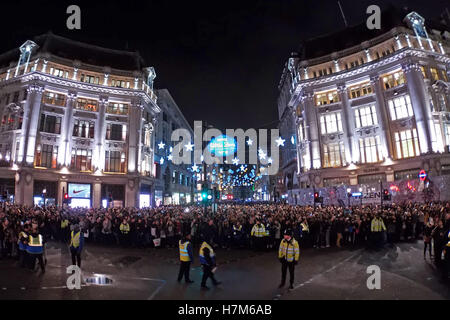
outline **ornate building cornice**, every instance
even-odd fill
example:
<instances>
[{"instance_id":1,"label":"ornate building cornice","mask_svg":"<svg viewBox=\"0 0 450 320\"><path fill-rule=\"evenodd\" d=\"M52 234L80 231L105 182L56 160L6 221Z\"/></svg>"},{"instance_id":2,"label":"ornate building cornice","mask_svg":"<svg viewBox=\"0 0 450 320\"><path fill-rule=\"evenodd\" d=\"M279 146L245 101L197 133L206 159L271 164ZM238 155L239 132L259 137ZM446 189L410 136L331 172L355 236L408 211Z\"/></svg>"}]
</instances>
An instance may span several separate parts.
<instances>
[{"instance_id":1,"label":"ornate building cornice","mask_svg":"<svg viewBox=\"0 0 450 320\"><path fill-rule=\"evenodd\" d=\"M34 71L29 73L0 82L0 89L5 86L9 85L16 82L34 82L38 81L50 84L63 86L76 90L74 91L85 90L96 92L100 94L115 95L120 95L139 98L145 103L149 105L154 113L159 113L160 109L156 102L156 95L152 95L152 97L142 90L138 89L129 89L115 88L81 82L62 78L54 77L38 71ZM43 85L34 83L29 86L28 90L32 90L36 87L44 88Z\"/></svg>"},{"instance_id":2,"label":"ornate building cornice","mask_svg":"<svg viewBox=\"0 0 450 320\"><path fill-rule=\"evenodd\" d=\"M292 95L293 96L298 96L305 88L317 86L331 85L337 82L344 82L351 77L363 75L366 73L377 72L381 69L397 62L405 58L409 57L413 58L410 60L412 64L417 64L414 59L421 58L428 59L431 57L440 63L450 64L450 57L436 52L430 52L423 50L406 47L397 51L393 54L383 59L372 61L351 70L345 70L323 77L312 79L303 80L298 83ZM291 98L290 104L294 103Z\"/></svg>"}]
</instances>

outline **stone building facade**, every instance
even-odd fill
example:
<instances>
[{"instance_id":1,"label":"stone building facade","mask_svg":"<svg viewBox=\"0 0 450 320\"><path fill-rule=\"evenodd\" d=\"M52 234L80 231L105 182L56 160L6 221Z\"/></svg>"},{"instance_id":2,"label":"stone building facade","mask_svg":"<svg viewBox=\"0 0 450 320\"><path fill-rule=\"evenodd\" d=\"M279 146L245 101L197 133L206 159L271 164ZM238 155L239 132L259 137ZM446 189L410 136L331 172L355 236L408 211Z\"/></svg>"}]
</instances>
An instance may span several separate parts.
<instances>
[{"instance_id":1,"label":"stone building facade","mask_svg":"<svg viewBox=\"0 0 450 320\"><path fill-rule=\"evenodd\" d=\"M112 204L129 207L154 205L155 168L154 159L154 132L160 110L157 104L157 97L153 90L153 82L156 75L153 67L145 68L143 60L138 53L108 49L67 39L48 33L27 41L20 47L0 55L0 112L1 116L0 131L0 189L14 196L14 201L19 204L32 205L39 201L61 205L66 192L72 205L99 207Z\"/></svg>"},{"instance_id":2,"label":"stone building facade","mask_svg":"<svg viewBox=\"0 0 450 320\"><path fill-rule=\"evenodd\" d=\"M303 197L304 190L310 188L333 188L344 186L352 191L361 191L393 187L397 181L417 180L419 171L425 169L430 179L450 173L450 81L450 34L448 25L427 21L417 13L393 9L384 13L382 30L369 31L364 24L333 34L304 42L298 52L292 54L285 67L279 87L280 91L278 107L282 132L295 132L296 142L296 155L288 157L287 165L280 171L280 182L285 185L290 176L293 182L286 192L291 202L297 203L296 199ZM289 118L294 118L294 128L289 131Z\"/></svg>"}]
</instances>

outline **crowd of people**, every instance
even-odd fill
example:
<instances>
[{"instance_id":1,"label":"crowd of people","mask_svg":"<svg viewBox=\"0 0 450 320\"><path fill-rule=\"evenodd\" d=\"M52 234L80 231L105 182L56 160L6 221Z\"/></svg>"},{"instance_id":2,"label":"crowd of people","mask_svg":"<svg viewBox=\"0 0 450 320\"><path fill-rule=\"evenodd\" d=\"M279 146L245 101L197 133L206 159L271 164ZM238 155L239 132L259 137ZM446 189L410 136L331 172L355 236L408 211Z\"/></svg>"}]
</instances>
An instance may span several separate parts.
<instances>
[{"instance_id":1,"label":"crowd of people","mask_svg":"<svg viewBox=\"0 0 450 320\"><path fill-rule=\"evenodd\" d=\"M336 206L313 207L282 204L221 204L214 214L198 206L167 206L143 209L133 208L85 209L46 207L26 207L5 203L0 210L0 257L18 256L19 235L25 225L33 224L37 226L45 241L52 240L69 242L73 226L78 225L86 242L102 243L106 245L141 247L178 247L178 242L183 236L190 234L194 247L199 247L202 239L216 247L231 249L238 248L253 248L257 250L266 250L277 249L285 229L292 230L294 238L298 240L301 248L313 247L318 249L332 246L354 248L363 246L375 249L387 244L392 245L396 242L424 239L424 259L427 251L438 265L445 263L442 259L442 253L449 243L450 217L450 202L438 202L429 204L413 203L387 205L382 207L372 205L351 207L347 208Z\"/></svg>"}]
</instances>

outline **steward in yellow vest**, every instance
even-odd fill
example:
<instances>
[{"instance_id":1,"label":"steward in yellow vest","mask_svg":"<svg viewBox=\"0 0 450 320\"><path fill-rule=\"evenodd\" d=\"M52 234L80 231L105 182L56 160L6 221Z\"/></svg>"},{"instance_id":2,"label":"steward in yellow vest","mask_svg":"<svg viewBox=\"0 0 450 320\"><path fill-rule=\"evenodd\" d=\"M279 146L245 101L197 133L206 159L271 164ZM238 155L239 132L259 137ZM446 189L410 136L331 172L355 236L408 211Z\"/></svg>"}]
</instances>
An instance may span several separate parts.
<instances>
[{"instance_id":1,"label":"steward in yellow vest","mask_svg":"<svg viewBox=\"0 0 450 320\"><path fill-rule=\"evenodd\" d=\"M203 273L201 285L201 288L206 290L210 289L206 285L207 278L210 278L215 286L219 285L222 282L215 280L214 273L216 268L216 264L215 255L213 248L204 240L199 250L200 262L203 269Z\"/></svg>"},{"instance_id":2,"label":"steward in yellow vest","mask_svg":"<svg viewBox=\"0 0 450 320\"><path fill-rule=\"evenodd\" d=\"M259 251L263 249L264 241L264 237L266 237L266 231L264 225L258 220L257 220L251 231L251 235L253 239L254 246L257 251Z\"/></svg>"},{"instance_id":3,"label":"steward in yellow vest","mask_svg":"<svg viewBox=\"0 0 450 320\"><path fill-rule=\"evenodd\" d=\"M84 244L84 235L80 228L78 224L75 224L71 234L70 248L72 260L72 265L76 265L81 268L81 254Z\"/></svg>"},{"instance_id":4,"label":"steward in yellow vest","mask_svg":"<svg viewBox=\"0 0 450 320\"><path fill-rule=\"evenodd\" d=\"M18 249L19 259L19 264L22 268L26 266L28 258L27 259L28 252L27 254L27 249L29 237L29 229L30 225L29 224L25 224L23 229L24 230L19 233L18 238L18 245L19 251Z\"/></svg>"},{"instance_id":5,"label":"steward in yellow vest","mask_svg":"<svg viewBox=\"0 0 450 320\"><path fill-rule=\"evenodd\" d=\"M182 240L179 240L180 267L178 277L178 282L182 282L181 281L184 275L185 281L187 283L191 283L195 282L191 280L189 275L191 262L193 262L193 255L191 241L190 243L191 236L192 235L188 234L184 236Z\"/></svg>"},{"instance_id":6,"label":"steward in yellow vest","mask_svg":"<svg viewBox=\"0 0 450 320\"><path fill-rule=\"evenodd\" d=\"M44 248L44 244L43 237L42 235L38 233L37 229L34 229L29 236L28 241L27 248L26 250L30 259L30 267L33 271L35 267L35 262L37 258L43 274L44 272L45 274L45 266L43 258Z\"/></svg>"},{"instance_id":7,"label":"steward in yellow vest","mask_svg":"<svg viewBox=\"0 0 450 320\"><path fill-rule=\"evenodd\" d=\"M299 262L300 251L298 243L293 237L293 232L289 229L284 232L284 239L281 241L278 254L278 257L282 265L282 276L281 283L278 288L282 288L285 285L287 269L289 268L290 278L290 284L289 289L293 289L293 286L295 274L295 266Z\"/></svg>"}]
</instances>

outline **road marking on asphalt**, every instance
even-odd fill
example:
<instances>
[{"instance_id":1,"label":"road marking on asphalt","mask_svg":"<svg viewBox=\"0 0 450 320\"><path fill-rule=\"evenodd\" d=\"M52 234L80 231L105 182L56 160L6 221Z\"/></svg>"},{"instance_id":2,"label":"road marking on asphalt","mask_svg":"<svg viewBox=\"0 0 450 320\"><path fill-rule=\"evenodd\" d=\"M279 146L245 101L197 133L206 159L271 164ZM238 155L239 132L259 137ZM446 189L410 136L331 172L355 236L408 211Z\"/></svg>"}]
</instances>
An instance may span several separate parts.
<instances>
[{"instance_id":1,"label":"road marking on asphalt","mask_svg":"<svg viewBox=\"0 0 450 320\"><path fill-rule=\"evenodd\" d=\"M361 253L358 252L354 254L335 265L323 272L316 275L312 277L308 280L295 286L293 290L295 290L305 285L310 283L315 279L325 273L328 273L332 271L344 263L350 260Z\"/></svg>"},{"instance_id":2,"label":"road marking on asphalt","mask_svg":"<svg viewBox=\"0 0 450 320\"><path fill-rule=\"evenodd\" d=\"M328 273L332 271L341 265L357 256L358 255L360 255L360 252L357 252L343 260L330 268L318 274L317 274L306 281L295 286L294 287L294 288L289 290L288 292L291 292L306 285L307 284L311 283L315 279L320 276L326 273ZM281 294L277 294L273 299L274 300L278 300L283 294L282 292Z\"/></svg>"},{"instance_id":3,"label":"road marking on asphalt","mask_svg":"<svg viewBox=\"0 0 450 320\"><path fill-rule=\"evenodd\" d=\"M164 279L163 282L152 294L147 300L154 300L152 299L156 296L166 283L166 282Z\"/></svg>"}]
</instances>

